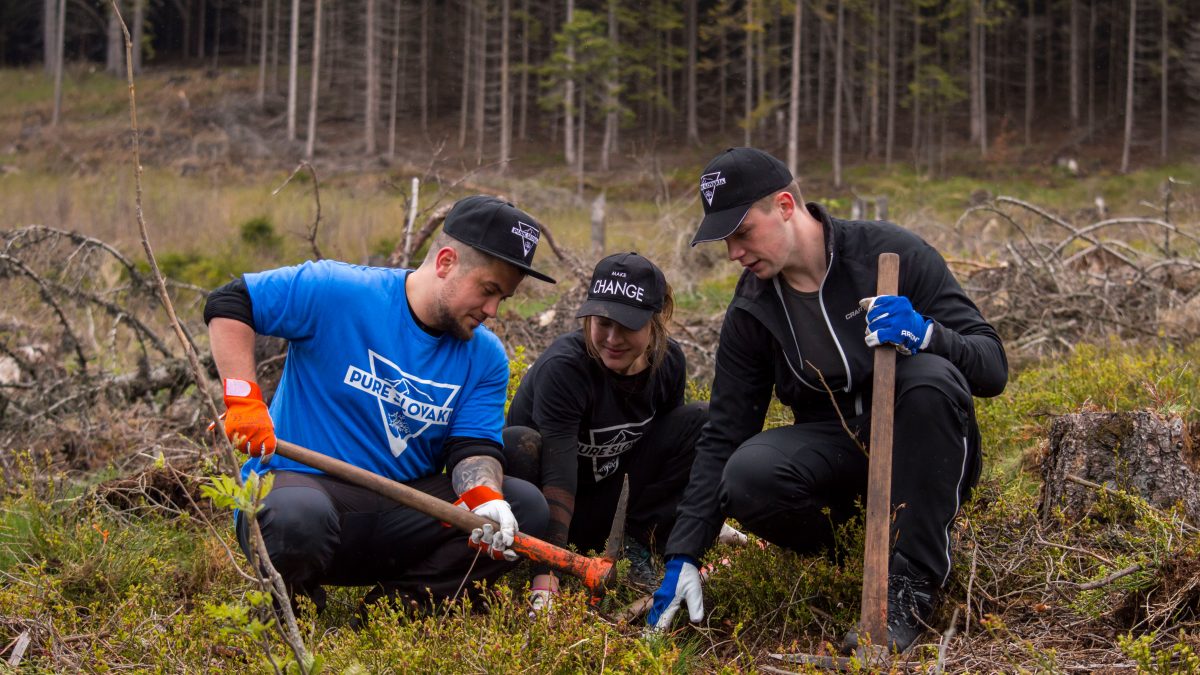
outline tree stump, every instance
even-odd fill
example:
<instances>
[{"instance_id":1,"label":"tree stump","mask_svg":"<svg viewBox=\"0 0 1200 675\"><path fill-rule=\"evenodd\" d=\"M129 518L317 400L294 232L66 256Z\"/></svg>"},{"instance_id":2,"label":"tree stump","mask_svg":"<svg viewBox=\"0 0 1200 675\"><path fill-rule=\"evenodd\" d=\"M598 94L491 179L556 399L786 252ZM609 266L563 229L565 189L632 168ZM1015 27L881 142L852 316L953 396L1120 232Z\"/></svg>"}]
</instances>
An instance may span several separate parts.
<instances>
[{"instance_id":1,"label":"tree stump","mask_svg":"<svg viewBox=\"0 0 1200 675\"><path fill-rule=\"evenodd\" d=\"M1051 426L1048 452L1042 464L1043 482L1040 509L1043 522L1050 521L1057 506L1070 518L1076 520L1086 516L1099 498L1099 491L1067 478L1073 476L1113 489L1123 490L1139 495L1155 508L1168 509L1181 502L1187 519L1193 523L1200 522L1200 426L1194 428L1178 416L1164 417L1152 411L1131 412L1091 412L1065 415L1057 418Z\"/></svg>"}]
</instances>

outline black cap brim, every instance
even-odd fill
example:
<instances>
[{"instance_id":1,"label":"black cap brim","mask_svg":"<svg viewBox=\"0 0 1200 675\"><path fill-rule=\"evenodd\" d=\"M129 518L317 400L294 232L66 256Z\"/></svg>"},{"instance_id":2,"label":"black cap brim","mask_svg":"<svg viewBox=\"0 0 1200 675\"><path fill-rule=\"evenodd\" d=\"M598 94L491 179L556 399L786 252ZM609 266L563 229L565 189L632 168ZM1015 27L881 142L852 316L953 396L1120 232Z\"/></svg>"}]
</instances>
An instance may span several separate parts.
<instances>
[{"instance_id":1,"label":"black cap brim","mask_svg":"<svg viewBox=\"0 0 1200 675\"><path fill-rule=\"evenodd\" d=\"M723 240L732 234L740 225L753 204L746 204L733 207L722 211L706 214L692 239L690 246L694 246L700 243Z\"/></svg>"},{"instance_id":2,"label":"black cap brim","mask_svg":"<svg viewBox=\"0 0 1200 675\"><path fill-rule=\"evenodd\" d=\"M520 260L504 255L498 253L480 246L473 246L476 250L508 263L516 267L526 274L539 280L553 284L557 283L555 279L545 274L534 269Z\"/></svg>"},{"instance_id":3,"label":"black cap brim","mask_svg":"<svg viewBox=\"0 0 1200 675\"><path fill-rule=\"evenodd\" d=\"M589 316L599 316L611 319L629 330L640 330L650 320L654 313L652 309L639 308L621 303L595 299L586 301L576 314L576 318L581 318Z\"/></svg>"}]
</instances>

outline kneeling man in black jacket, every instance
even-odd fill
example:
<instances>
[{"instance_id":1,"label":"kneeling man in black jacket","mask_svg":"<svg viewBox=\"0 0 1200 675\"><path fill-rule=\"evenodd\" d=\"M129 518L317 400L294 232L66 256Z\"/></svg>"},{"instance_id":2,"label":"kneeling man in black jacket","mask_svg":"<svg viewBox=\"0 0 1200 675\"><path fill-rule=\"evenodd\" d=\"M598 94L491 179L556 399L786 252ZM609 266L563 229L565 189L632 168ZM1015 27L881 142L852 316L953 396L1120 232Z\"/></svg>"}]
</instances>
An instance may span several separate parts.
<instances>
[{"instance_id":1,"label":"kneeling man in black jacket","mask_svg":"<svg viewBox=\"0 0 1200 675\"><path fill-rule=\"evenodd\" d=\"M888 602L889 648L903 652L923 631L950 571L951 523L980 475L981 454L972 396L989 397L1001 394L1007 379L1007 361L1001 340L957 282L938 252L916 235L892 223L841 220L830 216L818 203L805 203L788 167L770 154L751 148L731 148L710 161L699 180L705 215L691 244L724 241L730 258L745 268L725 316L716 359L709 420L701 433L689 482L666 548L667 570L648 620L652 626L667 628L683 601L693 622L704 616L697 561L713 542L726 515L770 542L805 554L833 548L833 526L855 515L866 491L874 346L890 343L897 351L892 493L893 520ZM875 297L878 255L890 251L900 256L899 295ZM762 431L772 392L794 412L793 425ZM858 636L850 634L843 647L855 648Z\"/></svg>"}]
</instances>

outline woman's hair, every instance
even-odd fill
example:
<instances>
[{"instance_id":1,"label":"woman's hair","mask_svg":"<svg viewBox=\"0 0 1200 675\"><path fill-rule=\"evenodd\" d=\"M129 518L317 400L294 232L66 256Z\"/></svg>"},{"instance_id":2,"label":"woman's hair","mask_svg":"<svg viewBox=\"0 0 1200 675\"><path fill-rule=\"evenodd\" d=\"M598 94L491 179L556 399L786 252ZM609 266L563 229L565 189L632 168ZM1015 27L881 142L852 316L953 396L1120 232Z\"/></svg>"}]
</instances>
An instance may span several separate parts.
<instances>
[{"instance_id":1,"label":"woman's hair","mask_svg":"<svg viewBox=\"0 0 1200 675\"><path fill-rule=\"evenodd\" d=\"M669 333L668 324L672 316L674 307L673 292L670 284L666 282L662 310L654 313L650 320L651 331L650 342L647 348L649 363L649 369L652 373L662 362L667 350ZM591 323L595 317L586 315L583 319L583 335L588 355L601 362L600 352L593 342L590 333Z\"/></svg>"}]
</instances>

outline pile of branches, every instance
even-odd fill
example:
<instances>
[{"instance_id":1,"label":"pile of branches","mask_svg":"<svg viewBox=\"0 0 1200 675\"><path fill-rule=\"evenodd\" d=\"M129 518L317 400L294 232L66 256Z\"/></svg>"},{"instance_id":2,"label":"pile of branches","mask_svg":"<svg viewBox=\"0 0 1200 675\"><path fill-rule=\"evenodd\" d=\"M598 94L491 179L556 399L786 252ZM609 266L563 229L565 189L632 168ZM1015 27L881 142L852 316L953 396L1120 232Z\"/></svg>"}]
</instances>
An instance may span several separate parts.
<instances>
[{"instance_id":1,"label":"pile of branches","mask_svg":"<svg viewBox=\"0 0 1200 675\"><path fill-rule=\"evenodd\" d=\"M42 450L75 469L100 467L109 460L104 446L123 457L138 438L153 443L170 429L138 420L158 419L193 384L186 364L168 331L150 276L112 245L81 234L38 225L0 232L0 291L7 300L0 314L0 450ZM205 289L177 282L169 283L178 304L194 306L204 298ZM13 453L0 452L4 463L12 462ZM184 419L181 426L198 423L195 419Z\"/></svg>"},{"instance_id":2,"label":"pile of branches","mask_svg":"<svg viewBox=\"0 0 1200 675\"><path fill-rule=\"evenodd\" d=\"M1000 333L1010 354L1038 357L1070 350L1076 343L1111 336L1123 340L1164 340L1178 345L1194 339L1200 329L1200 262L1196 257L1200 242L1196 234L1171 222L1171 210L1164 207L1162 218L1142 217L1104 218L1080 227L1029 202L1002 196L964 211L955 228L962 233L972 221L984 220L983 236L996 238L1002 252L997 263L968 263L965 287Z\"/></svg>"}]
</instances>

